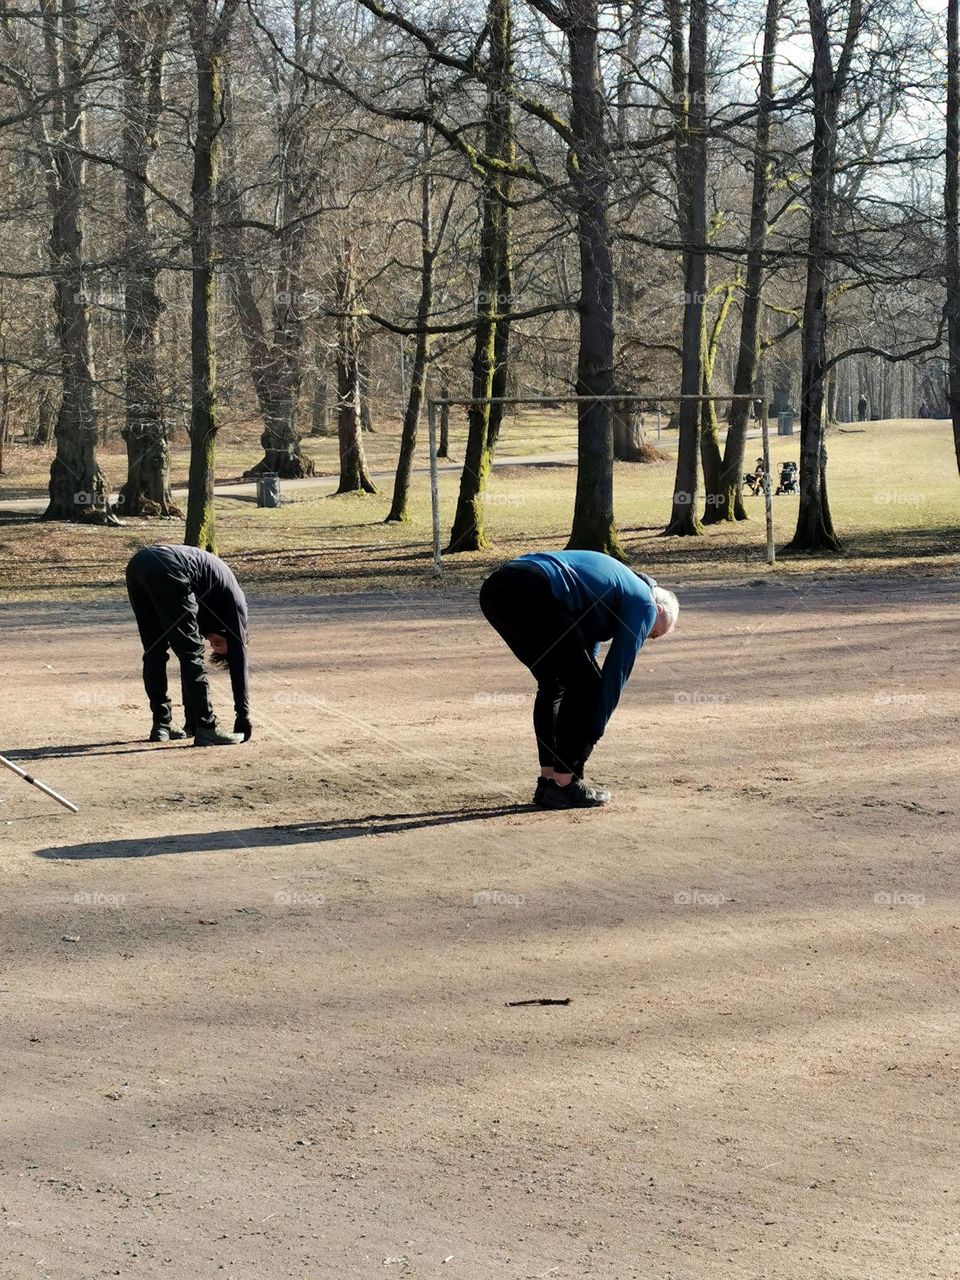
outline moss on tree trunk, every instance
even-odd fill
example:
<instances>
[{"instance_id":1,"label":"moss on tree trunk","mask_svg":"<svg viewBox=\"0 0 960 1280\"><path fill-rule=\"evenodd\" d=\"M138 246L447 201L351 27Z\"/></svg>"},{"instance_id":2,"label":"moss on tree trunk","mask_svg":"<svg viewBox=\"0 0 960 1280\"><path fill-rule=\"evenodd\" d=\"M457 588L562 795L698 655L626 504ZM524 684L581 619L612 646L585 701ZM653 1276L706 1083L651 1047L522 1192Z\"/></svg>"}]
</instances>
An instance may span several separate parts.
<instances>
[{"instance_id":1,"label":"moss on tree trunk","mask_svg":"<svg viewBox=\"0 0 960 1280\"><path fill-rule=\"evenodd\" d=\"M213 490L214 484L217 427L216 396L214 225L219 139L224 107L221 73L222 53L226 35L218 22L212 31L206 0L195 0L191 14L191 31L197 71L197 117L194 148L191 241L192 275L191 378L191 446L185 543L211 551L216 551Z\"/></svg>"}]
</instances>

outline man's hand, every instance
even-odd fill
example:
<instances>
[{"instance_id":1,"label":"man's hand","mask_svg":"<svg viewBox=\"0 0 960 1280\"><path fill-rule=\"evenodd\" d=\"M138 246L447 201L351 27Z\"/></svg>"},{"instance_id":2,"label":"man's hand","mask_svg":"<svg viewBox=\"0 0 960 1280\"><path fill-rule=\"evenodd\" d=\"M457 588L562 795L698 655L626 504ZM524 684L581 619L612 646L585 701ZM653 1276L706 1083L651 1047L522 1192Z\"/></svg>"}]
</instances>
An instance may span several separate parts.
<instances>
[{"instance_id":1,"label":"man's hand","mask_svg":"<svg viewBox=\"0 0 960 1280\"><path fill-rule=\"evenodd\" d=\"M252 726L249 717L237 715L233 731L237 734L242 734L245 742L250 740L252 736Z\"/></svg>"}]
</instances>

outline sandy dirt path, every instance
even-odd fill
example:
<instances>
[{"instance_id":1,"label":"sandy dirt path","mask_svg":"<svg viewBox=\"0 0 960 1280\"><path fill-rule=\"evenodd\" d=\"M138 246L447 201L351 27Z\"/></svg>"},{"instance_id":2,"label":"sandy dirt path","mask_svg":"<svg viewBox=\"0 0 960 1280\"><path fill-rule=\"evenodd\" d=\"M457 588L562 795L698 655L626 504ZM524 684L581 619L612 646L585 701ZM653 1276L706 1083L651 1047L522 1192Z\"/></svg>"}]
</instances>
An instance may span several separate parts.
<instances>
[{"instance_id":1,"label":"sandy dirt path","mask_svg":"<svg viewBox=\"0 0 960 1280\"><path fill-rule=\"evenodd\" d=\"M133 623L120 605L0 607L1 748L82 804L74 818L0 770L0 1275L16 1280L428 1277L444 1280L742 1280L873 1280L960 1276L958 960L958 586L873 580L857 588L703 587L685 592L679 635L646 650L591 771L617 792L609 810L572 816L531 811L530 683L464 595L253 600L255 741L230 751L146 745ZM569 996L564 1007L507 1007L507 1000Z\"/></svg>"}]
</instances>

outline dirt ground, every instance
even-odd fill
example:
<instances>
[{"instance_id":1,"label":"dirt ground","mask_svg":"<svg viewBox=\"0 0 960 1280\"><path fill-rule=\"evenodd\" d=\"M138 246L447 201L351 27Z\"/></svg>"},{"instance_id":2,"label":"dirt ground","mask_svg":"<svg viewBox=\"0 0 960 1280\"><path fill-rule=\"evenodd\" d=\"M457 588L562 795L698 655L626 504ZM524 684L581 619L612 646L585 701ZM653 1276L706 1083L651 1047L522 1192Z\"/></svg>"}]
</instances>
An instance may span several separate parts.
<instances>
[{"instance_id":1,"label":"dirt ground","mask_svg":"<svg viewBox=\"0 0 960 1280\"><path fill-rule=\"evenodd\" d=\"M616 791L610 809L573 816L532 811L531 685L464 593L252 599L254 741L226 751L146 745L135 630L121 602L0 606L1 748L82 805L74 817L0 769L0 1070L0 1275L11 1280L430 1277L440 1280L742 1280L871 1280L959 1276L958 1117L958 584L876 578L858 584L699 586L684 591L679 633L646 649L591 771ZM508 1000L569 997L569 1005L508 1007Z\"/></svg>"}]
</instances>

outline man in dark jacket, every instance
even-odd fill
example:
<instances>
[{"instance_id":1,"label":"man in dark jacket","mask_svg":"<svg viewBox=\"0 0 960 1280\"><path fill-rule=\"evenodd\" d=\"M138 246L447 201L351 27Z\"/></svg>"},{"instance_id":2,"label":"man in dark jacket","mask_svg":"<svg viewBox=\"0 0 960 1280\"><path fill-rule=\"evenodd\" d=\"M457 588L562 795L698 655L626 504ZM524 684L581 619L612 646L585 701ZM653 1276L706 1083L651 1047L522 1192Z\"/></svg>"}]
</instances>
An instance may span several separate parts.
<instances>
[{"instance_id":1,"label":"man in dark jacket","mask_svg":"<svg viewBox=\"0 0 960 1280\"><path fill-rule=\"evenodd\" d=\"M609 802L610 792L583 783L583 766L613 713L644 642L672 631L680 609L675 595L608 555L590 551L566 551L527 554L501 567L484 582L480 594L481 610L518 659L531 670L538 683L533 715L541 771L533 801L539 807L563 809L594 807ZM602 667L597 664L601 642L612 641Z\"/></svg>"},{"instance_id":2,"label":"man in dark jacket","mask_svg":"<svg viewBox=\"0 0 960 1280\"><path fill-rule=\"evenodd\" d=\"M187 545L160 545L141 549L131 559L126 570L126 585L143 644L143 678L153 717L150 741L159 742L193 736L197 746L237 744L250 738L247 654L248 605L235 576L224 562L210 553ZM210 642L214 662L226 666L230 673L236 718L233 734L220 727L213 711L204 663L204 636ZM173 726L166 670L168 651L172 649L180 664L185 726L183 731Z\"/></svg>"}]
</instances>

